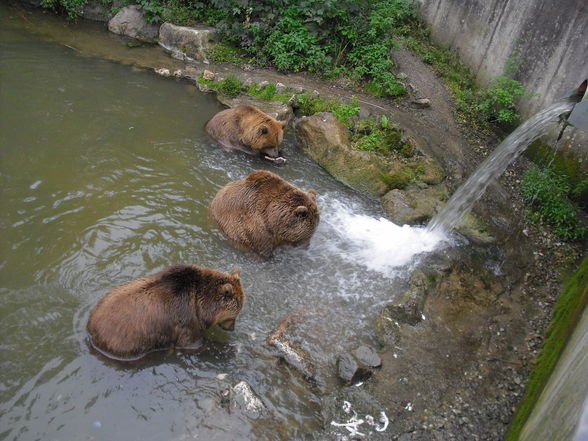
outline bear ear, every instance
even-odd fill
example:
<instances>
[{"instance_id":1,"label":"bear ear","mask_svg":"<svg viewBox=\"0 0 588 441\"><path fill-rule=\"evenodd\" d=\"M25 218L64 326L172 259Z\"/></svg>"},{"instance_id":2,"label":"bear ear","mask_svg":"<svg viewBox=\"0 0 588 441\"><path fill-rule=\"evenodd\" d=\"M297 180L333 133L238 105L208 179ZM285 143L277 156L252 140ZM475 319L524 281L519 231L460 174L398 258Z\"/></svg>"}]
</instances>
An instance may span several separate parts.
<instances>
[{"instance_id":1,"label":"bear ear","mask_svg":"<svg viewBox=\"0 0 588 441\"><path fill-rule=\"evenodd\" d=\"M289 121L290 120L286 120L280 121L278 119L278 123L280 123L283 129L284 128L287 126L287 125Z\"/></svg>"},{"instance_id":2,"label":"bear ear","mask_svg":"<svg viewBox=\"0 0 588 441\"><path fill-rule=\"evenodd\" d=\"M294 211L295 215L301 218L306 218L308 214L308 208L305 206L298 206Z\"/></svg>"},{"instance_id":3,"label":"bear ear","mask_svg":"<svg viewBox=\"0 0 588 441\"><path fill-rule=\"evenodd\" d=\"M312 189L309 189L306 193L310 195L312 199L316 199L317 194L316 190Z\"/></svg>"},{"instance_id":4,"label":"bear ear","mask_svg":"<svg viewBox=\"0 0 588 441\"><path fill-rule=\"evenodd\" d=\"M231 276L237 279L240 279L240 269L236 267L233 267L229 273Z\"/></svg>"},{"instance_id":5,"label":"bear ear","mask_svg":"<svg viewBox=\"0 0 588 441\"><path fill-rule=\"evenodd\" d=\"M260 127L259 131L260 135L264 135L268 133L268 128L265 126L261 126L263 127Z\"/></svg>"},{"instance_id":6,"label":"bear ear","mask_svg":"<svg viewBox=\"0 0 588 441\"><path fill-rule=\"evenodd\" d=\"M227 301L232 299L234 295L234 293L233 286L229 283L222 285L219 291L219 292L223 299Z\"/></svg>"}]
</instances>

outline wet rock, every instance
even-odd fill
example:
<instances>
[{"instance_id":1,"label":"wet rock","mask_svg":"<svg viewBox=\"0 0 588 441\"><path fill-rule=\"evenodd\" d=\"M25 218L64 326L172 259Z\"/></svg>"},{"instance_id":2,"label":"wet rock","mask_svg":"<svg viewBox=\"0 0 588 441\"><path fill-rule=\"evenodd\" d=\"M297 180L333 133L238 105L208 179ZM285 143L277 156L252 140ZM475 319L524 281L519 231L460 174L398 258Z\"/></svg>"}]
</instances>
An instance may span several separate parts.
<instances>
[{"instance_id":1,"label":"wet rock","mask_svg":"<svg viewBox=\"0 0 588 441\"><path fill-rule=\"evenodd\" d=\"M360 365L364 365L367 367L373 368L380 367L383 362L374 349L369 346L363 345L353 351L353 354Z\"/></svg>"},{"instance_id":2,"label":"wet rock","mask_svg":"<svg viewBox=\"0 0 588 441\"><path fill-rule=\"evenodd\" d=\"M218 41L218 37L215 29L207 26L199 26L193 27L177 26L170 23L164 23L159 30L159 44L167 50L171 52L174 57L181 59L192 59L207 62L207 58L212 48Z\"/></svg>"},{"instance_id":3,"label":"wet rock","mask_svg":"<svg viewBox=\"0 0 588 441\"><path fill-rule=\"evenodd\" d=\"M349 143L349 136L347 128L330 113L326 112L321 112L308 117L298 119L295 126L297 136L304 150L308 154L333 176L348 185L358 190L374 196L380 196L385 193L387 186L381 178L384 171L381 158L371 155L367 152L353 150Z\"/></svg>"},{"instance_id":4,"label":"wet rock","mask_svg":"<svg viewBox=\"0 0 588 441\"><path fill-rule=\"evenodd\" d=\"M159 75L166 77L170 77L171 75L171 73L169 69L165 68L159 68L154 71Z\"/></svg>"},{"instance_id":5,"label":"wet rock","mask_svg":"<svg viewBox=\"0 0 588 441\"><path fill-rule=\"evenodd\" d=\"M290 120L293 116L293 109L288 105L278 101L269 101L253 97L246 96L242 96L234 98L227 97L219 94L217 98L221 103L229 107L234 107L243 104L248 104L253 106L273 117L279 120Z\"/></svg>"},{"instance_id":6,"label":"wet rock","mask_svg":"<svg viewBox=\"0 0 588 441\"><path fill-rule=\"evenodd\" d=\"M474 243L480 245L488 245L496 242L496 239L489 234L487 225L476 216L469 212L455 228L458 232Z\"/></svg>"},{"instance_id":7,"label":"wet rock","mask_svg":"<svg viewBox=\"0 0 588 441\"><path fill-rule=\"evenodd\" d=\"M425 223L433 217L442 205L442 201L448 199L448 192L446 186L442 184L437 186L421 188L417 185L411 185L405 190L395 189L387 193L381 200L383 208L390 220L399 225L412 225Z\"/></svg>"},{"instance_id":8,"label":"wet rock","mask_svg":"<svg viewBox=\"0 0 588 441\"><path fill-rule=\"evenodd\" d=\"M383 345L396 345L401 341L402 329L404 325L414 326L418 325L425 317L423 312L429 289L434 285L434 276L431 274L427 275L422 270L417 270L412 275L409 283L409 287L392 301L385 306L376 318L374 322L374 329L379 343Z\"/></svg>"},{"instance_id":9,"label":"wet rock","mask_svg":"<svg viewBox=\"0 0 588 441\"><path fill-rule=\"evenodd\" d=\"M344 354L339 357L337 364L339 378L348 383L352 381L358 371L359 367L353 356L350 354Z\"/></svg>"},{"instance_id":10,"label":"wet rock","mask_svg":"<svg viewBox=\"0 0 588 441\"><path fill-rule=\"evenodd\" d=\"M244 414L253 419L256 419L267 414L268 410L261 400L246 381L241 381L233 387L230 393L230 409L240 409Z\"/></svg>"},{"instance_id":11,"label":"wet rock","mask_svg":"<svg viewBox=\"0 0 588 441\"><path fill-rule=\"evenodd\" d=\"M117 34L139 39L156 39L159 33L159 26L147 23L142 13L137 6L133 5L123 7L108 23L108 27L109 31Z\"/></svg>"}]
</instances>

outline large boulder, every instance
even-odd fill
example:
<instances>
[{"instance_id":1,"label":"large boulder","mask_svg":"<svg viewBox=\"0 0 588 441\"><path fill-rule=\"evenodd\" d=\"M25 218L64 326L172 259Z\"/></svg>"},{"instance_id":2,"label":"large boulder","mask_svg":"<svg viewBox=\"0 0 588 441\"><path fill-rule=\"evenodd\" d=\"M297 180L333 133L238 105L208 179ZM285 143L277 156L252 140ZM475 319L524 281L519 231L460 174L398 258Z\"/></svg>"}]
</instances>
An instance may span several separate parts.
<instances>
[{"instance_id":1,"label":"large boulder","mask_svg":"<svg viewBox=\"0 0 588 441\"><path fill-rule=\"evenodd\" d=\"M138 7L134 5L123 7L108 23L108 28L110 32L138 39L156 39L159 33L159 26L150 24L146 21Z\"/></svg>"},{"instance_id":2,"label":"large boulder","mask_svg":"<svg viewBox=\"0 0 588 441\"><path fill-rule=\"evenodd\" d=\"M320 112L308 117L303 117L296 121L296 133L303 147L304 151L308 154L332 175L346 184L358 190L373 196L380 196L386 192L387 185L382 179L384 172L381 159L366 152L354 150L350 147L348 129L329 112Z\"/></svg>"},{"instance_id":3,"label":"large boulder","mask_svg":"<svg viewBox=\"0 0 588 441\"><path fill-rule=\"evenodd\" d=\"M159 44L165 49L171 52L174 57L180 59L192 59L207 62L211 50L218 41L218 36L216 30L211 27L205 26L187 27L174 25L170 23L165 23L160 27L159 34Z\"/></svg>"}]
</instances>

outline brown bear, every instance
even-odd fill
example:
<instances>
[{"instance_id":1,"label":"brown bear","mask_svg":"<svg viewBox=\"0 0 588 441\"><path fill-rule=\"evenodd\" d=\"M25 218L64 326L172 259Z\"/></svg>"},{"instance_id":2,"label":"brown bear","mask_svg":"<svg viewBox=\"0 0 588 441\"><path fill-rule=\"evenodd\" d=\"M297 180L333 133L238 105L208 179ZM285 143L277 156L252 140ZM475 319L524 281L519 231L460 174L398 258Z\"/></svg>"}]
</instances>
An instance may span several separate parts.
<instances>
[{"instance_id":1,"label":"brown bear","mask_svg":"<svg viewBox=\"0 0 588 441\"><path fill-rule=\"evenodd\" d=\"M206 125L205 129L208 134L226 148L242 150L247 153L260 155L264 158L281 163L286 160L279 156L279 146L283 139L283 131L288 122L277 120L254 107L250 105L240 105L217 113Z\"/></svg>"},{"instance_id":2,"label":"brown bear","mask_svg":"<svg viewBox=\"0 0 588 441\"><path fill-rule=\"evenodd\" d=\"M210 215L227 237L238 246L256 253L268 259L276 247L284 243L295 245L307 244L319 224L319 210L316 203L316 191L312 190L305 192L271 172L259 170L252 173L242 180L231 182L218 191L210 206Z\"/></svg>"},{"instance_id":3,"label":"brown bear","mask_svg":"<svg viewBox=\"0 0 588 441\"><path fill-rule=\"evenodd\" d=\"M112 358L131 360L140 358L147 353L155 350L171 348L188 348L195 345L202 337L205 330L215 324L226 330L232 330L244 302L244 296L239 276L239 270L235 268L228 273L194 265L178 264L166 268L154 274L132 280L115 287L102 298L92 310L87 324L87 328L92 345L102 353Z\"/></svg>"}]
</instances>

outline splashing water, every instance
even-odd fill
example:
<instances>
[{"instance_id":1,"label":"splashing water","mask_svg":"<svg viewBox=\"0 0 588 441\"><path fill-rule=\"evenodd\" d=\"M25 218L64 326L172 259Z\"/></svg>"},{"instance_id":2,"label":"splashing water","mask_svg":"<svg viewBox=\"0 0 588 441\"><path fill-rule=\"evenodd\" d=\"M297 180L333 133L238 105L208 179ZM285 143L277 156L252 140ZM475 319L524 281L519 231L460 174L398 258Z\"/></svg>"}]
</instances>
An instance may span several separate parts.
<instances>
[{"instance_id":1,"label":"splashing water","mask_svg":"<svg viewBox=\"0 0 588 441\"><path fill-rule=\"evenodd\" d=\"M328 211L333 213L323 220L339 235L339 241L335 241L332 245L342 258L350 262L358 263L373 271L392 277L396 275L399 269L414 262L417 256L430 252L448 243L445 234L441 231L428 231L423 227L399 226L382 217L378 218L363 214L357 214L353 208L331 200L331 206Z\"/></svg>"},{"instance_id":2,"label":"splashing water","mask_svg":"<svg viewBox=\"0 0 588 441\"><path fill-rule=\"evenodd\" d=\"M464 184L462 184L436 216L432 219L427 227L427 232L440 231L447 231L459 223L464 216L468 213L475 203L483 194L493 180L498 178L513 161L520 156L533 141L546 133L557 122L559 117L573 108L574 103L567 101L554 104L535 115L526 121L505 139L483 162Z\"/></svg>"}]
</instances>

